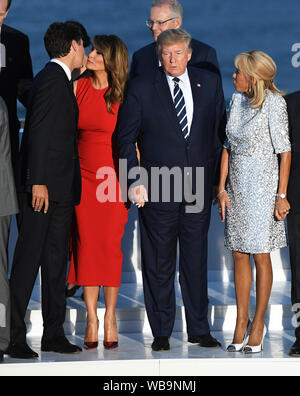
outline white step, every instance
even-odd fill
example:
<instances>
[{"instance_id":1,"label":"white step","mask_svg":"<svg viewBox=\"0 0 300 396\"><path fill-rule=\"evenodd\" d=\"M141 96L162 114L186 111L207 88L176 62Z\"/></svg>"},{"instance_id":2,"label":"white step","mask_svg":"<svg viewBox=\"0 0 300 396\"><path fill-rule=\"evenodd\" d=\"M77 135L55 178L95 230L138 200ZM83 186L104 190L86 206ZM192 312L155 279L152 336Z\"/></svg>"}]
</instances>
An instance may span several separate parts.
<instances>
[{"instance_id":1,"label":"white step","mask_svg":"<svg viewBox=\"0 0 300 396\"><path fill-rule=\"evenodd\" d=\"M147 317L144 305L143 289L141 284L129 283L121 285L116 312L119 332L123 334L129 333L150 332L150 326ZM210 303L209 306L209 322L213 331L233 331L235 325L236 315L235 295L233 282L209 282L208 287ZM266 315L266 322L269 329L273 331L288 330L293 330L293 314L289 297L290 289L290 282L274 282L269 305ZM74 297L67 299L67 307L65 327L66 334L75 335L84 333L86 324L85 320L86 316L85 304L81 297L82 289L79 289ZM37 336L42 334L43 327L42 320L40 298L40 287L36 285L32 296L26 318L29 336ZM184 309L179 286L176 282L176 300L177 306L175 323L174 328L174 332L181 332L186 330ZM98 314L100 322L99 334L103 334L103 321L105 309L103 296L100 292L100 298L98 304ZM252 288L250 300L250 313L253 318L255 309L255 290Z\"/></svg>"},{"instance_id":2,"label":"white step","mask_svg":"<svg viewBox=\"0 0 300 396\"><path fill-rule=\"evenodd\" d=\"M4 361L0 366L0 376L103 376L109 377L116 376L122 376L127 383L129 379L125 376L173 376L177 377L182 376L259 376L299 376L300 368L300 359L288 357L288 352L294 340L293 333L289 331L271 331L266 334L263 352L256 355L245 355L241 353L226 353L226 347L232 340L232 333L224 332L215 332L214 336L223 344L221 349L202 348L195 344L187 343L185 333L173 333L170 341L171 351L152 352L151 348L152 338L151 334L134 333L130 334L121 334L119 338L119 348L111 351L104 350L100 342L98 349L90 351L84 351L80 354L70 355L45 352L40 352L40 337L28 337L28 343L39 355L39 360L18 360L5 356ZM70 341L79 345L83 343L83 336L69 336ZM201 387L201 378L198 387L198 392ZM76 386L80 386L80 380ZM99 385L96 389L101 389Z\"/></svg>"}]
</instances>

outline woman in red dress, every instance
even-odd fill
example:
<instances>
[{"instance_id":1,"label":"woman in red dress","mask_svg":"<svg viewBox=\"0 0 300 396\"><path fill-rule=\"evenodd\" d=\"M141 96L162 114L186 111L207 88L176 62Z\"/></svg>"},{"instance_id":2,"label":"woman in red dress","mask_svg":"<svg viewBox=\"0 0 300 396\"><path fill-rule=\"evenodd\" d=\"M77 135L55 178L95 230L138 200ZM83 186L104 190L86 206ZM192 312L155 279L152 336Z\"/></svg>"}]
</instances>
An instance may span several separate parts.
<instances>
[{"instance_id":1,"label":"woman in red dress","mask_svg":"<svg viewBox=\"0 0 300 396\"><path fill-rule=\"evenodd\" d=\"M87 308L87 324L84 345L87 349L96 348L98 344L98 331L99 323L97 315L97 304L100 286L103 286L106 309L104 321L104 347L110 349L118 346L118 337L115 310L121 279L122 258L121 241L127 219L127 208L121 198L119 184L116 176L118 159L114 143L118 109L123 100L124 90L128 75L129 60L127 48L120 38L113 35L99 35L94 38L93 47L87 58L87 75L79 79L74 88L79 108L79 120L78 125L79 133L78 144L82 181L82 195L80 205L75 208L75 230L72 240L72 253L68 279L69 284L83 286L85 303Z\"/></svg>"}]
</instances>

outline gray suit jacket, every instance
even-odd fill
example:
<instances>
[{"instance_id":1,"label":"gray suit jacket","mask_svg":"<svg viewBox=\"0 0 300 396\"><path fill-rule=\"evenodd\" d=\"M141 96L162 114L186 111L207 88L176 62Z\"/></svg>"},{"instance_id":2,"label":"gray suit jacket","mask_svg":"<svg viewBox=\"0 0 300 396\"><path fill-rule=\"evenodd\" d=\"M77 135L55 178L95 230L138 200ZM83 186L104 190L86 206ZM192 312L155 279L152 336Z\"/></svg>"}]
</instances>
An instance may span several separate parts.
<instances>
[{"instance_id":1,"label":"gray suit jacket","mask_svg":"<svg viewBox=\"0 0 300 396\"><path fill-rule=\"evenodd\" d=\"M0 96L0 216L6 216L18 213L18 203L17 198L14 178L11 160L11 152L9 130L8 114L7 109L5 103Z\"/></svg>"}]
</instances>

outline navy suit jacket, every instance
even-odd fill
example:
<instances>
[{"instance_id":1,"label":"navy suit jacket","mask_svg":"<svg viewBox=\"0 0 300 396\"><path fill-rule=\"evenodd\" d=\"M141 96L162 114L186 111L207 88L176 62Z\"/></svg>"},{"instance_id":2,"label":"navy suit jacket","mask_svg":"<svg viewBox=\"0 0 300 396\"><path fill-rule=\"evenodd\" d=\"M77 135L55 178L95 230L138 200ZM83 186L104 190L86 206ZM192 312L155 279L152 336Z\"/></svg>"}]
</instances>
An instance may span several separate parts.
<instances>
[{"instance_id":1,"label":"navy suit jacket","mask_svg":"<svg viewBox=\"0 0 300 396\"><path fill-rule=\"evenodd\" d=\"M117 131L118 135L119 158L127 160L128 171L133 167L138 166L136 147L137 141L140 154L140 165L147 170L150 176L152 167L161 167L165 166L169 168L178 167L182 170L186 167L191 167L193 176L193 192L197 167L205 167L205 190L206 202L210 207L212 186L215 180L215 173L225 135L226 114L223 91L220 77L215 73L191 67L187 67L190 80L194 104L194 110L189 142L185 141L177 116L165 72L160 68L153 79L138 77L129 81L125 100L119 111ZM155 205L171 208L175 203L171 198L170 204L161 202ZM132 184L136 180L128 180L128 185ZM148 192L150 196L150 186Z\"/></svg>"},{"instance_id":2,"label":"navy suit jacket","mask_svg":"<svg viewBox=\"0 0 300 396\"><path fill-rule=\"evenodd\" d=\"M1 30L1 43L5 46L6 66L1 68L0 73L0 95L4 100L7 106L9 118L10 137L11 147L12 161L14 165L16 164L19 150L19 133L20 125L17 114L17 99L27 108L29 92L33 78L32 64L29 49L29 40L27 36L21 32L8 26L3 23Z\"/></svg>"},{"instance_id":3,"label":"navy suit jacket","mask_svg":"<svg viewBox=\"0 0 300 396\"><path fill-rule=\"evenodd\" d=\"M47 185L50 200L58 202L72 201L76 204L80 202L81 190L81 178L77 142L78 106L73 92L72 85L62 67L56 63L50 62L36 75L31 89L17 169L17 188L19 192L31 192L32 185Z\"/></svg>"},{"instance_id":4,"label":"navy suit jacket","mask_svg":"<svg viewBox=\"0 0 300 396\"><path fill-rule=\"evenodd\" d=\"M300 192L300 91L298 91L285 96L285 99L287 103L287 108L289 120L289 125L290 137L292 148L292 154L291 171L289 180L288 191L288 199L291 205L294 214L300 214L299 194Z\"/></svg>"},{"instance_id":5,"label":"navy suit jacket","mask_svg":"<svg viewBox=\"0 0 300 396\"><path fill-rule=\"evenodd\" d=\"M156 41L144 47L134 53L133 55L130 73L131 78L139 76L148 77L154 77L159 67L159 62L156 50ZM220 75L219 66L215 49L208 45L204 43L194 39L193 38L191 42L192 52L192 56L189 62L189 66L191 66L214 72Z\"/></svg>"}]
</instances>

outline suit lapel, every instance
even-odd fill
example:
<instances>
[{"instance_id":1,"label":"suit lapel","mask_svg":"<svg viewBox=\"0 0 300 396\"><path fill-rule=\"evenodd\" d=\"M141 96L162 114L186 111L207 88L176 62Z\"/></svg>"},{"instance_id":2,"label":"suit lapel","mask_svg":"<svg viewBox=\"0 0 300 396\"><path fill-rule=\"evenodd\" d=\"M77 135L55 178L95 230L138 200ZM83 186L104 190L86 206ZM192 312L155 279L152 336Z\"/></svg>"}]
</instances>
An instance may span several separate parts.
<instances>
[{"instance_id":1,"label":"suit lapel","mask_svg":"<svg viewBox=\"0 0 300 396\"><path fill-rule=\"evenodd\" d=\"M172 97L168 83L164 71L160 68L156 76L155 86L157 95L166 114L174 128L174 129L181 139L185 142L182 130L181 129L175 109L174 103Z\"/></svg>"},{"instance_id":2,"label":"suit lapel","mask_svg":"<svg viewBox=\"0 0 300 396\"><path fill-rule=\"evenodd\" d=\"M195 126L198 125L198 119L201 114L201 110L199 110L199 106L201 106L203 98L202 94L203 88L203 80L198 78L200 77L195 75L192 69L188 68L188 72L191 86L192 93L194 106L193 116L190 133L190 139L191 141L195 128Z\"/></svg>"}]
</instances>

